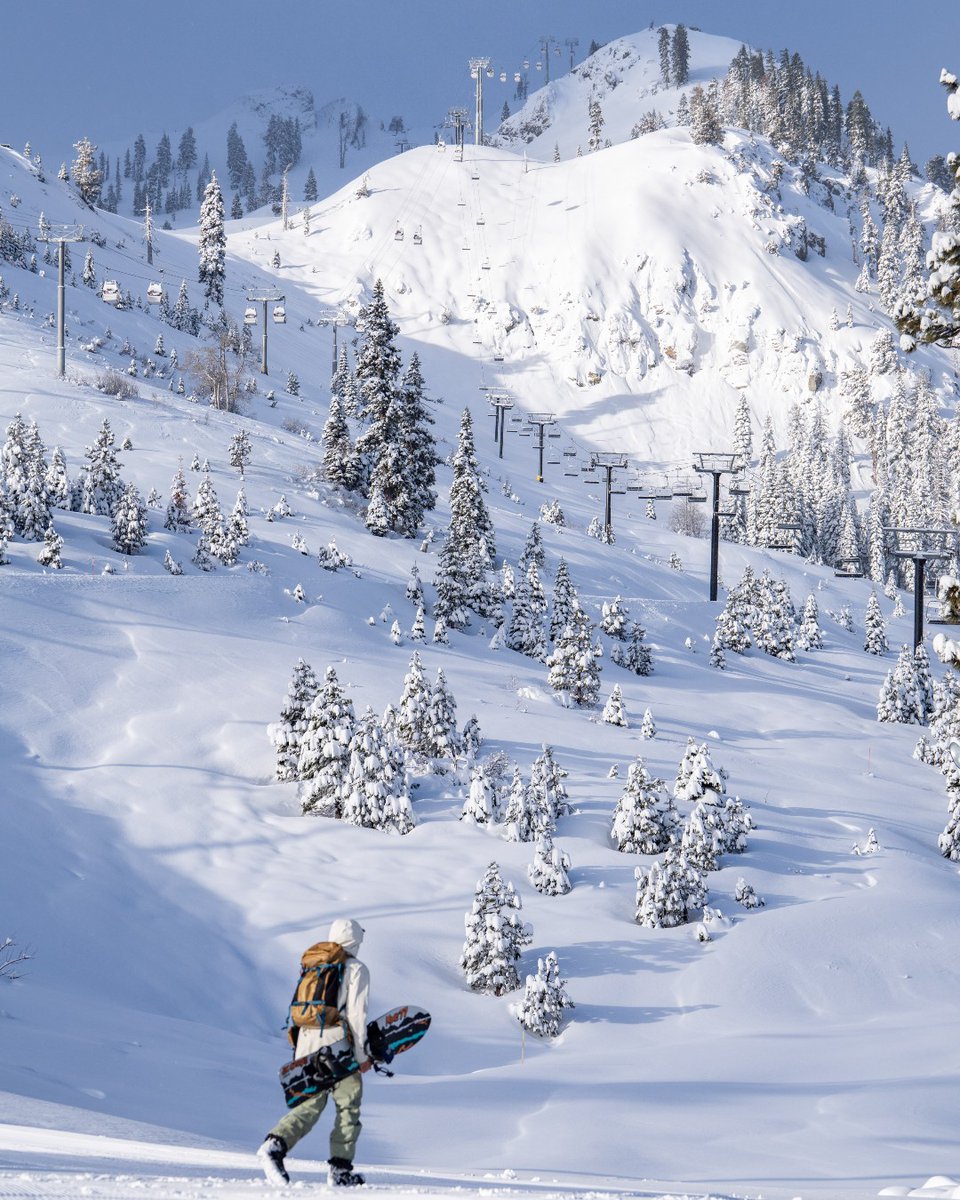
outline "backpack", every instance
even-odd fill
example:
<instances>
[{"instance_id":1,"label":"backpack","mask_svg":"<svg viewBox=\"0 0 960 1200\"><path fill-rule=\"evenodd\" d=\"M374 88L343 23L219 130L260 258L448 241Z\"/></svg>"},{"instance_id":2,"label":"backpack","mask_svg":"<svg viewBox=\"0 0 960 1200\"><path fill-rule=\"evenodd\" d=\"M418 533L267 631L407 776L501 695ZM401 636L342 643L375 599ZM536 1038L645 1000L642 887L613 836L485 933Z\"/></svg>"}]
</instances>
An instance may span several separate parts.
<instances>
[{"instance_id":1,"label":"backpack","mask_svg":"<svg viewBox=\"0 0 960 1200\"><path fill-rule=\"evenodd\" d=\"M340 987L348 955L341 944L334 942L319 942L310 947L301 957L301 973L289 1009L288 1036L295 1046L297 1029L307 1027L324 1029L329 1026L342 1024L338 1003Z\"/></svg>"}]
</instances>

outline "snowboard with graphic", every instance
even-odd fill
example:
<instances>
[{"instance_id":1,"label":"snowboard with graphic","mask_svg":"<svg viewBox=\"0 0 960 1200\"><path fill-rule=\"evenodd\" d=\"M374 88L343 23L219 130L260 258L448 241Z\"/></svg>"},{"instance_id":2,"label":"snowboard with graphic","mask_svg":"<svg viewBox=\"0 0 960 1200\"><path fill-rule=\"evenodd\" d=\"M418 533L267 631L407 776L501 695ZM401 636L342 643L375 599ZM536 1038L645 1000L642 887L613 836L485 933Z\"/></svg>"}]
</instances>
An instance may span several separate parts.
<instances>
[{"instance_id":1,"label":"snowboard with graphic","mask_svg":"<svg viewBox=\"0 0 960 1200\"><path fill-rule=\"evenodd\" d=\"M331 1088L342 1079L360 1070L349 1037L345 1036L337 1042L314 1053L287 1063L278 1073L288 1108L293 1108L321 1092ZM430 1025L430 1014L416 1007L408 1005L392 1009L367 1025L367 1039L369 1052L375 1068L385 1073L384 1069L398 1053L406 1051L422 1039Z\"/></svg>"}]
</instances>

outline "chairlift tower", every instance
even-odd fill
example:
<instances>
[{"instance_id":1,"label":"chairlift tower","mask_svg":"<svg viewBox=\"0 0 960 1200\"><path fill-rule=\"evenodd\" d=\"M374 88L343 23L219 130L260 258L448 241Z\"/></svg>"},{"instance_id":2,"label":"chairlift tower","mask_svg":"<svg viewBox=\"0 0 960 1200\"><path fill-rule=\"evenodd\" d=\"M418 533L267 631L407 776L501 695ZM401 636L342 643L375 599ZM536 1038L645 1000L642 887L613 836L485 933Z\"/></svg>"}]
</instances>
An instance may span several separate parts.
<instances>
[{"instance_id":1,"label":"chairlift tower","mask_svg":"<svg viewBox=\"0 0 960 1200\"><path fill-rule=\"evenodd\" d=\"M720 517L734 515L720 511L720 480L723 474L735 475L743 470L743 462L737 453L711 452L699 452L694 455L696 461L693 468L699 474L711 476L713 480L711 538L710 581L710 601L715 602L718 597L718 570Z\"/></svg>"},{"instance_id":2,"label":"chairlift tower","mask_svg":"<svg viewBox=\"0 0 960 1200\"><path fill-rule=\"evenodd\" d=\"M506 425L506 413L513 408L514 402L508 392L489 390L487 397L488 401L494 410L495 422L494 439L498 445L498 458L503 459L505 429Z\"/></svg>"},{"instance_id":3,"label":"chairlift tower","mask_svg":"<svg viewBox=\"0 0 960 1200\"><path fill-rule=\"evenodd\" d=\"M556 416L551 413L532 413L527 415L526 422L531 428L530 433L535 428L538 432L537 440L535 444L538 451L538 466L537 483L543 483L544 461L545 437L558 438L562 435L557 431L548 433L544 432L556 424Z\"/></svg>"},{"instance_id":4,"label":"chairlift tower","mask_svg":"<svg viewBox=\"0 0 960 1200\"><path fill-rule=\"evenodd\" d=\"M616 453L594 452L591 456L587 470L593 471L600 470L606 472L604 481L605 493L604 526L605 532L608 538L612 535L612 494L620 495L625 494L625 489L614 489L612 485L614 471L627 469L629 465L627 456Z\"/></svg>"},{"instance_id":5,"label":"chairlift tower","mask_svg":"<svg viewBox=\"0 0 960 1200\"><path fill-rule=\"evenodd\" d=\"M36 242L47 243L57 242L58 246L57 339L57 373L59 378L65 378L65 243L76 243L85 240L82 226L64 226L55 229L51 227L36 237Z\"/></svg>"},{"instance_id":6,"label":"chairlift tower","mask_svg":"<svg viewBox=\"0 0 960 1200\"><path fill-rule=\"evenodd\" d=\"M462 107L449 108L445 125L453 128L455 153L457 161L462 161L464 146L464 135L468 122L468 111Z\"/></svg>"},{"instance_id":7,"label":"chairlift tower","mask_svg":"<svg viewBox=\"0 0 960 1200\"><path fill-rule=\"evenodd\" d=\"M262 321L263 325L261 349L261 371L262 375L268 375L268 331L267 304L281 305L285 300L285 295L275 292L267 293L247 294L247 303L262 303ZM278 317L275 312L274 316L278 323L285 323L285 315L281 309L282 316Z\"/></svg>"},{"instance_id":8,"label":"chairlift tower","mask_svg":"<svg viewBox=\"0 0 960 1200\"><path fill-rule=\"evenodd\" d=\"M474 126L475 142L477 146L483 146L483 80L485 72L489 70L491 61L489 57L470 57L469 62L471 76L475 81L475 122Z\"/></svg>"},{"instance_id":9,"label":"chairlift tower","mask_svg":"<svg viewBox=\"0 0 960 1200\"><path fill-rule=\"evenodd\" d=\"M322 327L332 326L333 334L332 369L331 378L336 375L338 367L338 328L351 324L350 319L340 308L329 308L322 310L317 322Z\"/></svg>"},{"instance_id":10,"label":"chairlift tower","mask_svg":"<svg viewBox=\"0 0 960 1200\"><path fill-rule=\"evenodd\" d=\"M550 46L556 44L556 52L560 55L560 49L556 38L551 35L544 35L539 42L539 46L541 51L545 74L544 83L549 85L550 79Z\"/></svg>"},{"instance_id":11,"label":"chairlift tower","mask_svg":"<svg viewBox=\"0 0 960 1200\"><path fill-rule=\"evenodd\" d=\"M941 562L952 558L957 551L956 539L960 533L957 529L911 527L883 527L883 533L891 538L894 548L892 552L893 557L914 562L914 651L922 643L924 623L924 596L925 570L927 562ZM953 545L947 544L954 538Z\"/></svg>"},{"instance_id":12,"label":"chairlift tower","mask_svg":"<svg viewBox=\"0 0 960 1200\"><path fill-rule=\"evenodd\" d=\"M574 69L575 61L574 63L575 51L579 45L579 39L575 37L564 39L564 44L568 47L569 53L570 71Z\"/></svg>"}]
</instances>

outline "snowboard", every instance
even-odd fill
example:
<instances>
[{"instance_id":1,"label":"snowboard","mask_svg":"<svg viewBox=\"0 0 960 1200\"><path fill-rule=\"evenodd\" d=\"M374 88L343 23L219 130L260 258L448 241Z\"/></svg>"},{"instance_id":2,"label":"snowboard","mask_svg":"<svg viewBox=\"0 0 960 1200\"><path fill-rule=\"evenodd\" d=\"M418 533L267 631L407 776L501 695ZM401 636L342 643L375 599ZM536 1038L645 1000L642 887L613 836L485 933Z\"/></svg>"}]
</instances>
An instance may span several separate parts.
<instances>
[{"instance_id":1,"label":"snowboard","mask_svg":"<svg viewBox=\"0 0 960 1200\"><path fill-rule=\"evenodd\" d=\"M285 1064L278 1073L288 1109L293 1108L319 1093L330 1089L342 1079L360 1070L349 1037L345 1036L340 1040L313 1053ZM430 1025L430 1013L410 1005L392 1009L367 1025L367 1043L375 1068L381 1070L399 1053L406 1051L422 1039Z\"/></svg>"}]
</instances>

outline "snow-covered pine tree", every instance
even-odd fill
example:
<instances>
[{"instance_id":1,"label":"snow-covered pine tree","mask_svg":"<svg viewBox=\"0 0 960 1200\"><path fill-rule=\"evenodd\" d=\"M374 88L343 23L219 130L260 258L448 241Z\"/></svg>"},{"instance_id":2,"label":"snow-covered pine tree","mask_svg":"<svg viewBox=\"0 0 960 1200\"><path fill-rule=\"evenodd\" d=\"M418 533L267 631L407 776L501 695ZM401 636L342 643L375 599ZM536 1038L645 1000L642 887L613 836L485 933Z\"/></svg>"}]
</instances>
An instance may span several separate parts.
<instances>
[{"instance_id":1,"label":"snow-covered pine tree","mask_svg":"<svg viewBox=\"0 0 960 1200\"><path fill-rule=\"evenodd\" d=\"M425 602L422 582L417 564L414 562L411 566L410 573L405 592L406 598L417 608L423 607Z\"/></svg>"},{"instance_id":2,"label":"snow-covered pine tree","mask_svg":"<svg viewBox=\"0 0 960 1200\"><path fill-rule=\"evenodd\" d=\"M426 681L419 652L414 651L404 680L403 689L397 709L397 739L413 754L427 757L431 756L432 746L430 723L431 691Z\"/></svg>"},{"instance_id":3,"label":"snow-covered pine tree","mask_svg":"<svg viewBox=\"0 0 960 1200\"><path fill-rule=\"evenodd\" d=\"M230 465L239 471L240 475L244 476L246 466L252 455L252 444L248 433L244 430L240 430L232 438L229 445L229 459Z\"/></svg>"},{"instance_id":4,"label":"snow-covered pine tree","mask_svg":"<svg viewBox=\"0 0 960 1200\"><path fill-rule=\"evenodd\" d=\"M425 611L422 603L417 609L414 621L409 634L411 641L422 644L426 642L425 625Z\"/></svg>"},{"instance_id":5,"label":"snow-covered pine tree","mask_svg":"<svg viewBox=\"0 0 960 1200\"><path fill-rule=\"evenodd\" d=\"M630 725L627 718L621 687L616 683L604 707L601 718L604 723L626 728Z\"/></svg>"},{"instance_id":6,"label":"snow-covered pine tree","mask_svg":"<svg viewBox=\"0 0 960 1200\"><path fill-rule=\"evenodd\" d=\"M889 649L889 644L886 634L886 627L876 592L871 592L867 605L864 623L865 640L864 645L864 650L875 655L885 655Z\"/></svg>"},{"instance_id":7,"label":"snow-covered pine tree","mask_svg":"<svg viewBox=\"0 0 960 1200\"><path fill-rule=\"evenodd\" d=\"M532 930L520 920L521 901L512 884L504 883L497 863L492 861L477 887L471 910L465 917L466 938L460 960L468 986L475 991L499 996L519 988L519 977L516 965L520 958L523 946L532 942Z\"/></svg>"},{"instance_id":8,"label":"snow-covered pine tree","mask_svg":"<svg viewBox=\"0 0 960 1200\"><path fill-rule=\"evenodd\" d=\"M527 570L515 588L515 594L511 609L511 617L505 633L505 642L509 648L542 661L546 654L546 639L542 620L543 602L543 592L535 562L531 560Z\"/></svg>"},{"instance_id":9,"label":"snow-covered pine tree","mask_svg":"<svg viewBox=\"0 0 960 1200\"><path fill-rule=\"evenodd\" d=\"M104 418L96 440L85 452L88 463L81 471L81 511L85 513L112 516L124 490L114 446L115 440L108 418Z\"/></svg>"},{"instance_id":10,"label":"snow-covered pine tree","mask_svg":"<svg viewBox=\"0 0 960 1200\"><path fill-rule=\"evenodd\" d=\"M545 562L545 553L539 521L533 521L518 562L518 569L521 574L526 573L531 563L535 565L538 571L543 569Z\"/></svg>"},{"instance_id":11,"label":"snow-covered pine tree","mask_svg":"<svg viewBox=\"0 0 960 1200\"><path fill-rule=\"evenodd\" d=\"M385 299L382 279L375 280L371 301L360 310L357 326L360 333L354 377L359 396L359 413L366 427L357 441L356 450L361 469L360 490L365 495L384 446L388 444L393 433L389 428L391 407L396 390L401 364L400 353L395 343L400 329L392 319Z\"/></svg>"},{"instance_id":12,"label":"snow-covered pine tree","mask_svg":"<svg viewBox=\"0 0 960 1200\"><path fill-rule=\"evenodd\" d=\"M224 300L225 260L226 256L225 215L222 193L214 172L204 190L200 211L199 230L199 282L204 285L204 294L209 303L223 309Z\"/></svg>"},{"instance_id":13,"label":"snow-covered pine tree","mask_svg":"<svg viewBox=\"0 0 960 1200\"><path fill-rule=\"evenodd\" d=\"M552 596L551 612L549 626L549 640L555 642L567 625L572 623L575 611L580 607L578 597L570 576L568 565L562 557L558 563Z\"/></svg>"},{"instance_id":14,"label":"snow-covered pine tree","mask_svg":"<svg viewBox=\"0 0 960 1200\"><path fill-rule=\"evenodd\" d=\"M687 922L690 908L685 876L676 858L666 856L663 862L655 861L648 870L639 866L634 873L637 883L635 913L634 920L645 928L668 928L680 926Z\"/></svg>"},{"instance_id":15,"label":"snow-covered pine tree","mask_svg":"<svg viewBox=\"0 0 960 1200\"><path fill-rule=\"evenodd\" d=\"M524 780L518 766L514 768L514 774L503 817L506 837L508 841L523 842L533 841L542 832L552 832L555 827L555 820L548 801L543 792Z\"/></svg>"},{"instance_id":16,"label":"snow-covered pine tree","mask_svg":"<svg viewBox=\"0 0 960 1200\"><path fill-rule=\"evenodd\" d=\"M144 500L135 484L128 483L114 511L112 519L112 539L114 547L123 554L132 555L139 553L147 541L147 510Z\"/></svg>"},{"instance_id":17,"label":"snow-covered pine tree","mask_svg":"<svg viewBox=\"0 0 960 1200\"><path fill-rule=\"evenodd\" d=\"M656 854L665 850L680 837L680 816L665 790L664 781L651 776L642 757L638 756L629 769L627 781L614 811L611 836L619 851L633 853Z\"/></svg>"},{"instance_id":18,"label":"snow-covered pine tree","mask_svg":"<svg viewBox=\"0 0 960 1200\"><path fill-rule=\"evenodd\" d=\"M696 748L694 754L690 753L692 739L689 739L683 761L680 765L677 782L674 789L674 798L683 801L697 801L709 791L725 793L726 772L721 768L715 768L712 763L708 747L705 743Z\"/></svg>"},{"instance_id":19,"label":"snow-covered pine tree","mask_svg":"<svg viewBox=\"0 0 960 1200\"><path fill-rule=\"evenodd\" d=\"M499 611L499 600L490 578L495 559L495 535L483 495L486 490L475 454L472 419L469 409L463 409L457 448L453 458L453 478L450 489L450 524L440 555L435 583L437 588L437 614L443 616L448 626L460 628L467 622L467 609L486 617L495 617Z\"/></svg>"},{"instance_id":20,"label":"snow-covered pine tree","mask_svg":"<svg viewBox=\"0 0 960 1200\"><path fill-rule=\"evenodd\" d=\"M640 732L641 739L649 740L655 737L657 732L656 726L652 714L651 710L648 706L644 712Z\"/></svg>"},{"instance_id":21,"label":"snow-covered pine tree","mask_svg":"<svg viewBox=\"0 0 960 1200\"><path fill-rule=\"evenodd\" d=\"M917 682L913 651L905 644L900 651L897 664L888 673L881 687L877 708L877 721L883 722L924 724L924 710Z\"/></svg>"},{"instance_id":22,"label":"snow-covered pine tree","mask_svg":"<svg viewBox=\"0 0 960 1200\"><path fill-rule=\"evenodd\" d=\"M312 669L301 657L295 666L285 699L282 704L278 721L268 727L268 734L276 752L275 778L280 781L294 781L299 779L299 762L302 736L307 726L306 712L321 687Z\"/></svg>"},{"instance_id":23,"label":"snow-covered pine tree","mask_svg":"<svg viewBox=\"0 0 960 1200\"><path fill-rule=\"evenodd\" d=\"M359 466L351 439L342 401L335 389L331 395L329 414L321 435L323 446L322 472L324 477L331 485L353 491L359 484Z\"/></svg>"},{"instance_id":24,"label":"snow-covered pine tree","mask_svg":"<svg viewBox=\"0 0 960 1200\"><path fill-rule=\"evenodd\" d=\"M925 724L935 708L935 694L929 659L926 649L922 643L915 648L914 655L914 677L921 709L921 722Z\"/></svg>"},{"instance_id":25,"label":"snow-covered pine tree","mask_svg":"<svg viewBox=\"0 0 960 1200\"><path fill-rule=\"evenodd\" d=\"M173 532L185 532L191 528L191 505L181 461L172 480L170 496L166 510L164 528Z\"/></svg>"},{"instance_id":26,"label":"snow-covered pine tree","mask_svg":"<svg viewBox=\"0 0 960 1200\"><path fill-rule=\"evenodd\" d=\"M500 576L500 589L503 600L514 599L516 592L516 581L513 569L506 559L504 559L501 567Z\"/></svg>"},{"instance_id":27,"label":"snow-covered pine tree","mask_svg":"<svg viewBox=\"0 0 960 1200\"><path fill-rule=\"evenodd\" d=\"M238 546L243 546L249 544L250 538L247 503L244 489L241 487L237 493L234 506L228 519L226 532L228 537Z\"/></svg>"},{"instance_id":28,"label":"snow-covered pine tree","mask_svg":"<svg viewBox=\"0 0 960 1200\"><path fill-rule=\"evenodd\" d=\"M534 860L528 868L528 876L533 887L542 894L551 896L567 894L572 888L568 874L571 863L568 855L555 846L549 832L545 831L536 836Z\"/></svg>"},{"instance_id":29,"label":"snow-covered pine tree","mask_svg":"<svg viewBox=\"0 0 960 1200\"><path fill-rule=\"evenodd\" d=\"M639 676L650 676L653 672L652 652L646 642L646 630L637 622L630 622L629 637L625 642L616 642L611 651L611 661Z\"/></svg>"},{"instance_id":30,"label":"snow-covered pine tree","mask_svg":"<svg viewBox=\"0 0 960 1200\"><path fill-rule=\"evenodd\" d=\"M754 611L756 619L752 632L757 646L767 654L791 662L795 661L793 632L795 621L795 613L788 589L782 580L774 580L766 569L759 580L758 603Z\"/></svg>"},{"instance_id":31,"label":"snow-covered pine tree","mask_svg":"<svg viewBox=\"0 0 960 1200\"><path fill-rule=\"evenodd\" d=\"M565 981L561 978L556 953L552 951L543 959L538 959L537 974L526 978L523 998L516 1011L517 1019L526 1031L541 1037L554 1038L559 1034L565 1009L575 1007L565 989Z\"/></svg>"},{"instance_id":32,"label":"snow-covered pine tree","mask_svg":"<svg viewBox=\"0 0 960 1200\"><path fill-rule=\"evenodd\" d=\"M619 641L628 641L628 621L629 613L621 598L618 594L612 601L605 601L602 606L601 627L608 636Z\"/></svg>"},{"instance_id":33,"label":"snow-covered pine tree","mask_svg":"<svg viewBox=\"0 0 960 1200\"><path fill-rule=\"evenodd\" d=\"M553 651L545 661L549 669L548 682L555 692L567 698L568 702L580 707L595 704L600 686L600 667L593 650L591 623L584 612L578 608L573 614L571 622L558 637Z\"/></svg>"},{"instance_id":34,"label":"snow-covered pine tree","mask_svg":"<svg viewBox=\"0 0 960 1200\"><path fill-rule=\"evenodd\" d=\"M391 426L396 448L394 455L383 460L386 468L392 460L402 467L403 474L394 529L405 536L413 537L421 527L427 513L435 508L437 498L435 489L437 456L435 440L431 431L434 420L428 410L419 356L414 351L394 398L395 416Z\"/></svg>"},{"instance_id":35,"label":"snow-covered pine tree","mask_svg":"<svg viewBox=\"0 0 960 1200\"><path fill-rule=\"evenodd\" d=\"M800 623L796 633L795 644L798 649L809 651L823 649L823 633L819 623L819 611L815 596L812 592L806 599Z\"/></svg>"},{"instance_id":36,"label":"snow-covered pine tree","mask_svg":"<svg viewBox=\"0 0 960 1200\"><path fill-rule=\"evenodd\" d=\"M957 184L950 196L951 208L946 228L933 235L931 251L927 261L929 273L926 290L928 299L922 307L903 306L897 310L896 317L899 328L914 343L931 343L943 346L956 346L960 340L960 240L956 232L960 215L960 159L951 154L948 158L948 168ZM960 120L960 92L956 74L942 69L940 79L948 91L947 112L953 120Z\"/></svg>"},{"instance_id":37,"label":"snow-covered pine tree","mask_svg":"<svg viewBox=\"0 0 960 1200\"><path fill-rule=\"evenodd\" d=\"M572 813L568 793L563 781L568 778L569 772L560 766L554 757L552 745L542 744L541 752L533 762L531 770L531 784L541 797L546 808L554 820Z\"/></svg>"},{"instance_id":38,"label":"snow-covered pine tree","mask_svg":"<svg viewBox=\"0 0 960 1200\"><path fill-rule=\"evenodd\" d=\"M465 724L461 733L462 753L468 759L474 758L483 742L483 737L476 714L472 714ZM436 634L433 641L437 641Z\"/></svg>"},{"instance_id":39,"label":"snow-covered pine tree","mask_svg":"<svg viewBox=\"0 0 960 1200\"><path fill-rule=\"evenodd\" d=\"M70 505L71 488L66 466L66 460L60 447L56 446L52 453L50 465L44 477L44 483L49 505L56 508L68 509Z\"/></svg>"},{"instance_id":40,"label":"snow-covered pine tree","mask_svg":"<svg viewBox=\"0 0 960 1200\"><path fill-rule=\"evenodd\" d=\"M334 667L328 666L323 684L304 708L299 733L299 754L294 778L301 780L299 798L304 814L342 818L350 750L356 725L352 701L344 694ZM291 719L291 757L296 747L295 712ZM305 694L309 691L311 680L304 679ZM280 749L278 745L278 774L280 765Z\"/></svg>"},{"instance_id":41,"label":"snow-covered pine tree","mask_svg":"<svg viewBox=\"0 0 960 1200\"><path fill-rule=\"evenodd\" d=\"M37 557L38 565L58 570L63 568L63 563L61 557L64 541L62 537L56 531L51 521L45 532L43 545Z\"/></svg>"},{"instance_id":42,"label":"snow-covered pine tree","mask_svg":"<svg viewBox=\"0 0 960 1200\"><path fill-rule=\"evenodd\" d=\"M404 834L411 832L415 824L410 799L409 783L403 749L393 737L384 731L377 716L368 706L356 726L351 740L343 788L343 819L354 825Z\"/></svg>"},{"instance_id":43,"label":"snow-covered pine tree","mask_svg":"<svg viewBox=\"0 0 960 1200\"><path fill-rule=\"evenodd\" d=\"M426 715L425 742L427 755L435 759L453 761L461 754L462 744L456 723L456 703L447 683L443 670L439 667L433 687L430 690Z\"/></svg>"},{"instance_id":44,"label":"snow-covered pine tree","mask_svg":"<svg viewBox=\"0 0 960 1200\"><path fill-rule=\"evenodd\" d=\"M468 793L461 810L460 819L479 825L490 825L497 820L497 795L494 783L481 762L471 767Z\"/></svg>"}]
</instances>

